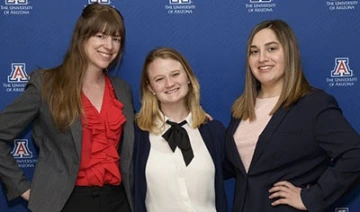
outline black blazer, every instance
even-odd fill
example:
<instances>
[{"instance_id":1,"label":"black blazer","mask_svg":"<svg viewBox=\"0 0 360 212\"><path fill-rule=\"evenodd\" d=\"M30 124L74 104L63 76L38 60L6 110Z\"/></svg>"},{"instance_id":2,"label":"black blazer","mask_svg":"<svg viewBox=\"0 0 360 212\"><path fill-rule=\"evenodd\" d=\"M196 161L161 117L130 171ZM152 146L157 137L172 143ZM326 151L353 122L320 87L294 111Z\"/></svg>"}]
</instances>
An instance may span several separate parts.
<instances>
[{"instance_id":1,"label":"black blazer","mask_svg":"<svg viewBox=\"0 0 360 212\"><path fill-rule=\"evenodd\" d=\"M42 71L34 71L23 93L8 106L4 109L0 115L0 177L3 181L6 187L6 194L9 199L16 198L31 187L30 198L28 206L31 211L38 212L55 212L61 210L69 197L74 187L80 164L81 144L82 131L80 118L72 125L70 129L64 132L59 132L54 126L50 113L48 105L41 100L41 96L43 77ZM124 104L123 112L127 120L124 126L123 134L121 142L121 149L119 148L121 175L127 196L132 208L132 158L134 134L133 122L134 120L134 110L131 90L127 83L118 78L110 76L111 81L118 99ZM31 183L25 176L22 170L18 168L16 161L11 157L9 145L6 142L12 142L15 137L19 135L32 121L33 124L32 135L37 147L39 148L39 155L33 178Z\"/></svg>"},{"instance_id":2,"label":"black blazer","mask_svg":"<svg viewBox=\"0 0 360 212\"><path fill-rule=\"evenodd\" d=\"M240 122L240 119L232 119L227 130L226 141L226 151L228 160L233 167L233 174L236 179L233 212L273 212L271 211L282 212L299 211L289 206L283 205L272 207L268 190L277 182L284 180L291 182L296 186L302 188L301 195L304 204L310 212L320 212L325 210L350 188L354 186L360 175L360 138L358 134L344 118L336 101L333 97L320 90L314 89L288 109L280 108L272 117L259 137L248 173L246 173L235 144L233 136Z\"/></svg>"}]
</instances>

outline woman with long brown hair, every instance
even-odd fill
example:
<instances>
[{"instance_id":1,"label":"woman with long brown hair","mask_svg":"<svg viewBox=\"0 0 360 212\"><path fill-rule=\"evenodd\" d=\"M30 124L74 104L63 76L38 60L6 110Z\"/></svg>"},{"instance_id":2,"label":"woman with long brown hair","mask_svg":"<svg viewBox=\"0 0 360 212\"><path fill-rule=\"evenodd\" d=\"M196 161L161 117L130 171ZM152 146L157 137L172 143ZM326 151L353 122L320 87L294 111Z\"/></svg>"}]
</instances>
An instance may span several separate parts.
<instances>
[{"instance_id":1,"label":"woman with long brown hair","mask_svg":"<svg viewBox=\"0 0 360 212\"><path fill-rule=\"evenodd\" d=\"M227 130L226 143L226 150L228 161L232 164L236 182L233 212L263 211L284 212L307 210L311 212L317 212L324 211L348 190L356 184L360 177L360 138L358 134L345 119L334 97L321 90L310 86L302 71L299 47L294 33L288 24L281 20L268 20L260 23L254 27L248 38L247 51L247 61L244 91L232 106L232 118Z\"/></svg>"},{"instance_id":2,"label":"woman with long brown hair","mask_svg":"<svg viewBox=\"0 0 360 212\"><path fill-rule=\"evenodd\" d=\"M62 64L54 68L39 70L33 72L24 92L0 113L0 155L1 161L0 176L7 188L7 195L10 200L20 196L29 201L28 206L31 211L62 211L66 212L75 211L131 211L131 165L133 138L133 125L134 113L131 90L127 83L120 79L107 74L107 70L119 64L124 49L125 37L125 28L123 18L119 11L108 5L103 5L96 3L85 7L76 24L69 49ZM22 132L32 121L33 125L32 133L34 141L39 149L39 156L32 181L27 179L10 154L10 150L7 144Z\"/></svg>"}]
</instances>

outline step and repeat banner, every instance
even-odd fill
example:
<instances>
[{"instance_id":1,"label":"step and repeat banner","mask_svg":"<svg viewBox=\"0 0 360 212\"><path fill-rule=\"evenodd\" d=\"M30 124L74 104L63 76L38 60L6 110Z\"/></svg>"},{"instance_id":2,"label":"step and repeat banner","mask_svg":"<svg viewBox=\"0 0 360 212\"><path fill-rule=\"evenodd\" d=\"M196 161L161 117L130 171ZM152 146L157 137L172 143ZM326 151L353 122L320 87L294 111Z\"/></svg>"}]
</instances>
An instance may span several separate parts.
<instances>
[{"instance_id":1,"label":"step and repeat banner","mask_svg":"<svg viewBox=\"0 0 360 212\"><path fill-rule=\"evenodd\" d=\"M325 90L336 97L346 117L356 130L360 133L360 114L359 110L360 100L360 53L360 9L359 0L310 0L292 1L270 0L154 0L150 1L138 0L89 0L65 1L49 0L45 1L25 0L0 0L0 111L23 92L30 73L35 69L53 67L61 63L69 44L75 22L86 5L95 2L111 5L121 11L124 17L127 32L125 53L120 67L111 73L125 79L132 86L136 110L140 107L139 94L140 74L145 56L151 49L161 46L168 46L178 49L189 61L201 84L201 102L206 111L227 126L230 119L230 109L233 102L243 89L246 52L246 41L251 29L259 22L268 19L282 19L289 23L295 32L299 41L304 71L312 85ZM12 154L27 176L31 179L38 155L37 150L32 141L30 128L12 142ZM360 185L335 204L329 211L342 212L360 212ZM26 204L21 198L8 202L1 188L0 195L0 212L14 211L19 212L28 211ZM233 198L233 180L225 182L230 206Z\"/></svg>"}]
</instances>

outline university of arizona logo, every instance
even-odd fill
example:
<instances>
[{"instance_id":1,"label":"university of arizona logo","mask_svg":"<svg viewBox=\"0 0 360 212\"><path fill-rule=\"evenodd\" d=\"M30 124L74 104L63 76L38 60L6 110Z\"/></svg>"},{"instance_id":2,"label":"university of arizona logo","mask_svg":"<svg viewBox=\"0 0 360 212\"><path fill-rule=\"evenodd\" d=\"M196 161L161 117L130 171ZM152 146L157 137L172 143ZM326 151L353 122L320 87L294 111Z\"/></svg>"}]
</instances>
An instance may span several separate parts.
<instances>
[{"instance_id":1,"label":"university of arizona logo","mask_svg":"<svg viewBox=\"0 0 360 212\"><path fill-rule=\"evenodd\" d=\"M5 0L5 5L26 5L28 4L28 0Z\"/></svg>"},{"instance_id":2,"label":"university of arizona logo","mask_svg":"<svg viewBox=\"0 0 360 212\"><path fill-rule=\"evenodd\" d=\"M25 63L12 63L11 66L11 73L8 77L8 81L9 83L20 82L27 82L29 79L29 77L26 72L26 67Z\"/></svg>"},{"instance_id":3,"label":"university of arizona logo","mask_svg":"<svg viewBox=\"0 0 360 212\"><path fill-rule=\"evenodd\" d=\"M268 3L272 2L272 0L250 0L250 3Z\"/></svg>"},{"instance_id":4,"label":"university of arizona logo","mask_svg":"<svg viewBox=\"0 0 360 212\"><path fill-rule=\"evenodd\" d=\"M90 4L95 3L106 4L110 4L111 3L110 0L88 0L89 5Z\"/></svg>"},{"instance_id":5,"label":"university of arizona logo","mask_svg":"<svg viewBox=\"0 0 360 212\"><path fill-rule=\"evenodd\" d=\"M191 4L191 0L169 0L169 4Z\"/></svg>"},{"instance_id":6,"label":"university of arizona logo","mask_svg":"<svg viewBox=\"0 0 360 212\"><path fill-rule=\"evenodd\" d=\"M26 158L32 158L33 155L28 146L28 139L15 139L14 142L14 147L11 153L15 159Z\"/></svg>"},{"instance_id":7,"label":"university of arizona logo","mask_svg":"<svg viewBox=\"0 0 360 212\"><path fill-rule=\"evenodd\" d=\"M345 58L346 57L342 58L335 58L335 66L333 70L331 72L331 77L351 77L353 76L353 72L354 71L350 70L349 63L349 58Z\"/></svg>"}]
</instances>

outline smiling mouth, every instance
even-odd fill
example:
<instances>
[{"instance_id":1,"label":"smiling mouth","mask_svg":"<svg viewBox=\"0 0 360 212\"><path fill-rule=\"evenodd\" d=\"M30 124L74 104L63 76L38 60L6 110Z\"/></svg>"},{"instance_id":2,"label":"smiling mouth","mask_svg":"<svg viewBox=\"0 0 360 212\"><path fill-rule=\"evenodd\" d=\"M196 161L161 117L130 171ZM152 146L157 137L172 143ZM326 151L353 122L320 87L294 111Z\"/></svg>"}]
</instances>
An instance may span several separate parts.
<instances>
[{"instance_id":1,"label":"smiling mouth","mask_svg":"<svg viewBox=\"0 0 360 212\"><path fill-rule=\"evenodd\" d=\"M107 59L111 59L112 54L110 53L98 52L103 58Z\"/></svg>"},{"instance_id":2,"label":"smiling mouth","mask_svg":"<svg viewBox=\"0 0 360 212\"><path fill-rule=\"evenodd\" d=\"M176 92L181 88L174 88L176 89L172 89L165 92L167 94L171 94Z\"/></svg>"}]
</instances>

